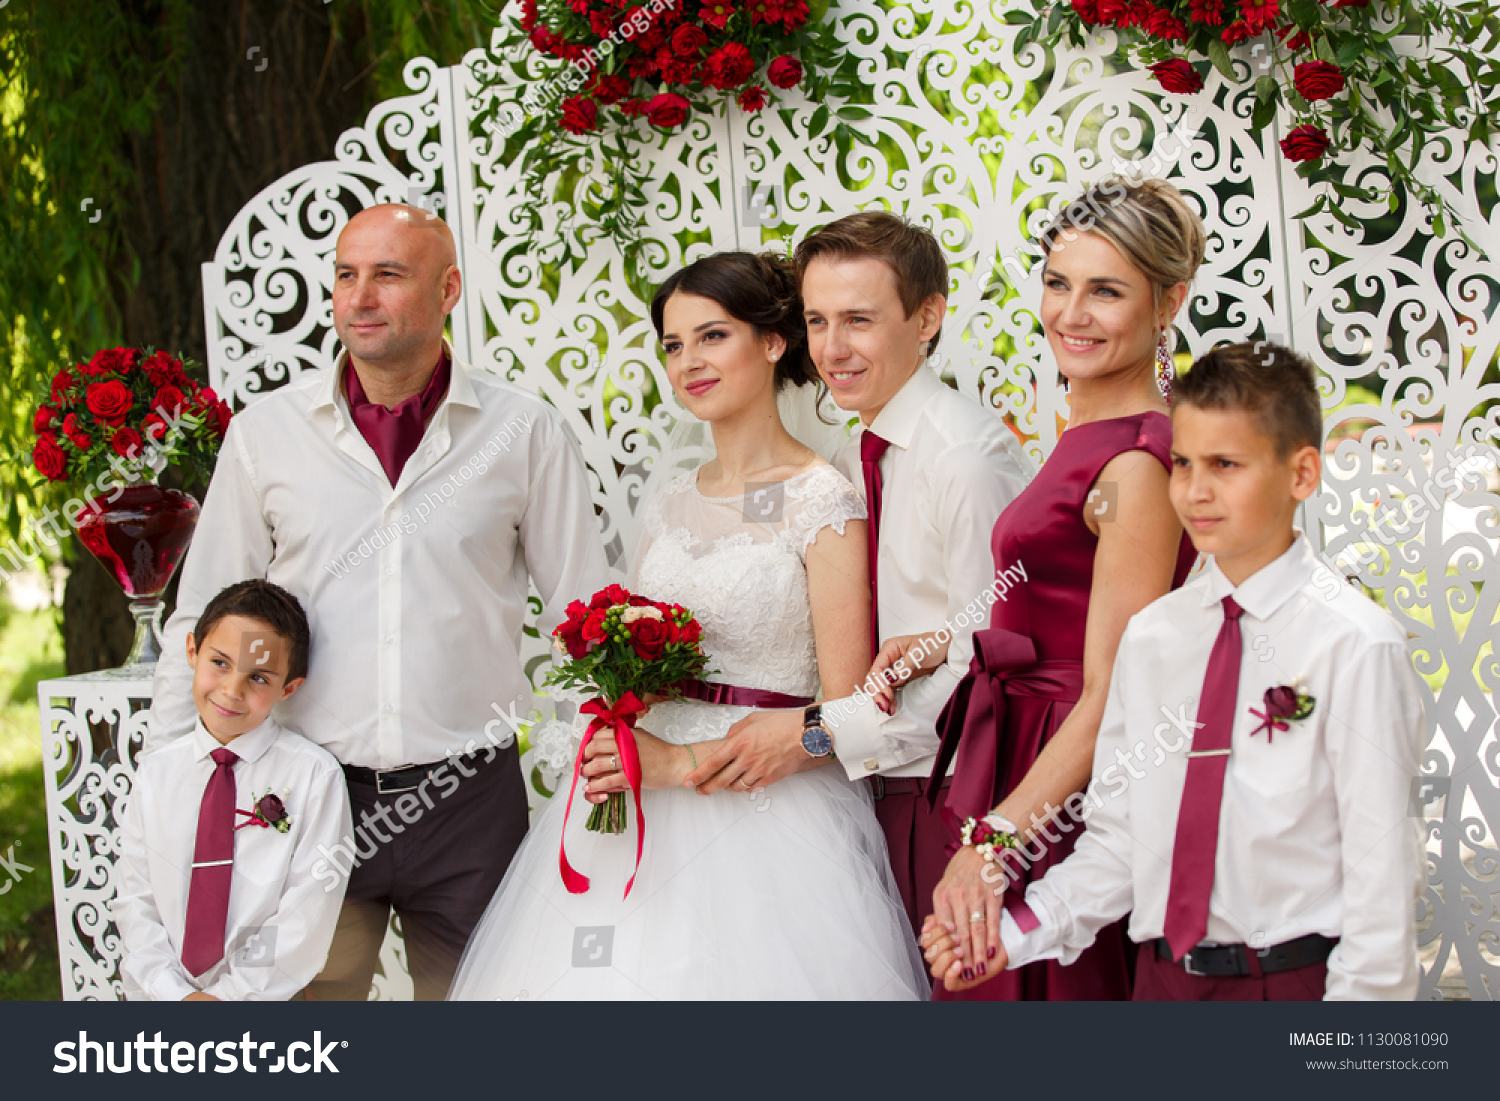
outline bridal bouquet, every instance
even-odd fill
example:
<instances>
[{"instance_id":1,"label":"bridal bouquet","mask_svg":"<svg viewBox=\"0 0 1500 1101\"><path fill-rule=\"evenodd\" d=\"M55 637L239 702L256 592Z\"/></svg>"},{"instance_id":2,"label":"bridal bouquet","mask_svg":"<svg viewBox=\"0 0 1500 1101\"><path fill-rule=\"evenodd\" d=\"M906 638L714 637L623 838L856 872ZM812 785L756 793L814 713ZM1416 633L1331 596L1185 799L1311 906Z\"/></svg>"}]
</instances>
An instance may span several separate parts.
<instances>
[{"instance_id":1,"label":"bridal bouquet","mask_svg":"<svg viewBox=\"0 0 1500 1101\"><path fill-rule=\"evenodd\" d=\"M708 658L700 646L701 628L689 610L679 605L652 601L613 584L593 595L588 605L576 600L568 606L566 619L553 633L553 645L562 660L555 663L546 683L595 694L580 710L591 717L577 752L565 817L570 810L588 744L597 731L613 728L620 764L635 798L638 822L637 869L643 842L644 827L640 803L641 768L632 732L636 719L648 706L639 698L648 694L677 695L679 682L701 678L707 671ZM625 793L612 793L604 803L596 804L585 826L591 831L617 834L626 831ZM559 863L569 892L582 893L588 889L588 879L570 868L564 849Z\"/></svg>"}]
</instances>

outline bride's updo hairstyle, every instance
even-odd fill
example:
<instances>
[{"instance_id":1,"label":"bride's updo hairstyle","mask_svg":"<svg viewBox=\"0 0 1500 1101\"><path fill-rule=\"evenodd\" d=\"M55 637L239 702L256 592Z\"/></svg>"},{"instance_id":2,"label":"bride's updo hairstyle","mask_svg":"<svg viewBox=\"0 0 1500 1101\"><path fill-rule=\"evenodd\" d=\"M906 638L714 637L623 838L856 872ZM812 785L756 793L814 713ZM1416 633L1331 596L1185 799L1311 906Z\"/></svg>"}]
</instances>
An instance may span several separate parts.
<instances>
[{"instance_id":1,"label":"bride's updo hairstyle","mask_svg":"<svg viewBox=\"0 0 1500 1101\"><path fill-rule=\"evenodd\" d=\"M1154 303L1159 305L1162 294L1179 283L1190 283L1204 259L1206 236L1202 221L1177 188L1164 180L1152 178L1138 179L1110 175L1097 182L1057 215L1038 237L1044 253L1065 249L1067 243L1086 231L1108 240L1130 264L1143 273L1153 285Z\"/></svg>"},{"instance_id":2,"label":"bride's updo hairstyle","mask_svg":"<svg viewBox=\"0 0 1500 1101\"><path fill-rule=\"evenodd\" d=\"M752 326L760 337L775 333L785 339L786 349L774 366L777 390L789 385L820 385L820 379L807 353L806 330L800 297L788 260L775 254L734 251L711 254L673 273L656 291L650 307L652 321L659 339L664 335L664 305L675 292L713 300L735 319Z\"/></svg>"}]
</instances>

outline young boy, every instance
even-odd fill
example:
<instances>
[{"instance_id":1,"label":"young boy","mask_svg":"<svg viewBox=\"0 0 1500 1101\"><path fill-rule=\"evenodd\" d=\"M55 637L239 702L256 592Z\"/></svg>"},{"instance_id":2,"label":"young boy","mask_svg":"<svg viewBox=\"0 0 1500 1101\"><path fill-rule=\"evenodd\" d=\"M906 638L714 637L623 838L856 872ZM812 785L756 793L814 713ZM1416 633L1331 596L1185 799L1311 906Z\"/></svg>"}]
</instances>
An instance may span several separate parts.
<instances>
[{"instance_id":1,"label":"young boy","mask_svg":"<svg viewBox=\"0 0 1500 1101\"><path fill-rule=\"evenodd\" d=\"M300 603L282 588L263 580L248 580L225 588L208 604L186 642L198 722L190 736L174 740L140 761L122 825L113 916L123 940L122 981L129 1000L287 1000L299 992L323 967L340 910L343 890L329 891L310 873L320 844L331 845L352 834L347 789L339 763L326 751L270 718L272 707L302 686L308 664L309 626Z\"/></svg>"},{"instance_id":2,"label":"young boy","mask_svg":"<svg viewBox=\"0 0 1500 1101\"><path fill-rule=\"evenodd\" d=\"M1103 926L1131 913L1130 936L1139 944L1134 996L1137 1000L1411 999L1418 989L1414 908L1425 864L1408 794L1426 738L1420 692L1401 631L1389 615L1325 568L1293 522L1296 506L1320 487L1321 410L1312 366L1287 349L1262 344L1224 347L1202 357L1174 387L1172 504L1196 548L1211 559L1200 575L1133 616L1120 644L1088 792L1070 798L1053 828L1070 830L1069 815L1089 822L1074 854L1029 889L1002 920L1000 964L1014 967L1043 958L1072 962ZM965 986L952 935L929 919L922 938L934 974L953 990ZM1008 838L974 828L969 837L1006 862Z\"/></svg>"}]
</instances>

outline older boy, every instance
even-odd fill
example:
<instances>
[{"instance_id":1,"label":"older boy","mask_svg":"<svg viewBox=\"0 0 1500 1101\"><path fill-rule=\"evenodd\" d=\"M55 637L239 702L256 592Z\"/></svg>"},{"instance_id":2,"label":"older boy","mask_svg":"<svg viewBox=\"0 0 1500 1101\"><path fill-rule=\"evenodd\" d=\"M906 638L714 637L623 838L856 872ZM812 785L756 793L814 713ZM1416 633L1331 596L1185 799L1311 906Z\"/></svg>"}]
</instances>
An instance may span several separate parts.
<instances>
[{"instance_id":1,"label":"older boy","mask_svg":"<svg viewBox=\"0 0 1500 1101\"><path fill-rule=\"evenodd\" d=\"M1131 912L1130 935L1138 944L1136 1000L1410 999L1418 987L1414 907L1424 871L1418 830L1406 807L1426 735L1419 688L1402 633L1390 616L1350 586L1333 584L1304 536L1293 527L1295 508L1320 485L1321 410L1312 366L1285 348L1239 344L1204 355L1174 388L1172 504L1199 551L1213 557L1202 575L1135 615L1122 639L1095 755L1095 784L1068 805L1090 824L1073 855L1027 891L1020 922L1009 912L1003 920L1001 962L1015 967L1045 957L1071 962L1104 925ZM923 937L934 974L955 990L962 967L949 932L929 922ZM975 827L969 837L1004 862L1008 837ZM1133 761L1132 778L1101 794L1098 783L1115 762Z\"/></svg>"},{"instance_id":2,"label":"older boy","mask_svg":"<svg viewBox=\"0 0 1500 1101\"><path fill-rule=\"evenodd\" d=\"M269 717L274 704L293 695L303 683L308 663L309 629L302 607L288 592L264 580L250 580L228 587L211 600L185 642L198 721L191 733L142 758L124 816L113 915L125 944L121 975L129 1000L286 1000L302 990L324 966L339 914L343 890L329 892L311 873L321 845L335 844L352 830L346 786L338 761L327 752Z\"/></svg>"}]
</instances>

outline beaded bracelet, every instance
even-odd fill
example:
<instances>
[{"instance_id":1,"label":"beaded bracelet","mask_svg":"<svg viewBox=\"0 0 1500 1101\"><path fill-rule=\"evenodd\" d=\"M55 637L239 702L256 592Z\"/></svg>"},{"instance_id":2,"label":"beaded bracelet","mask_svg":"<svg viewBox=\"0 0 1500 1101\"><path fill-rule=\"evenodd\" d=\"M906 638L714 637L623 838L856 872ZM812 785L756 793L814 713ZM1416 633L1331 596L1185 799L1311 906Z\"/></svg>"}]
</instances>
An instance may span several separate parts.
<instances>
[{"instance_id":1,"label":"beaded bracelet","mask_svg":"<svg viewBox=\"0 0 1500 1101\"><path fill-rule=\"evenodd\" d=\"M684 747L687 751L689 755L691 764L693 771L698 768L695 755L690 744L684 744Z\"/></svg>"},{"instance_id":2,"label":"beaded bracelet","mask_svg":"<svg viewBox=\"0 0 1500 1101\"><path fill-rule=\"evenodd\" d=\"M1019 839L1015 826L1006 819L998 815L991 814L977 819L971 816L964 821L961 832L961 841L964 846L971 846L987 861L998 863L996 849L1013 849L1019 846Z\"/></svg>"}]
</instances>

